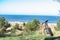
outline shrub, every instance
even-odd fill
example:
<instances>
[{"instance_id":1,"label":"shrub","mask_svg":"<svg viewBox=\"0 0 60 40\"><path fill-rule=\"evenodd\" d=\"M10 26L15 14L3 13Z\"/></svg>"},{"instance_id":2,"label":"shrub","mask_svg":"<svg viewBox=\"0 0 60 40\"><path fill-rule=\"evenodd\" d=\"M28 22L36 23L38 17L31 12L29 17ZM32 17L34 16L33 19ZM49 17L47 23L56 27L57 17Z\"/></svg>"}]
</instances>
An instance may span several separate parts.
<instances>
[{"instance_id":1,"label":"shrub","mask_svg":"<svg viewBox=\"0 0 60 40\"><path fill-rule=\"evenodd\" d=\"M29 23L25 24L25 27L26 31L35 31L40 28L39 27L40 22L36 19L35 19L31 22L27 22Z\"/></svg>"},{"instance_id":2,"label":"shrub","mask_svg":"<svg viewBox=\"0 0 60 40\"><path fill-rule=\"evenodd\" d=\"M57 25L57 26L56 30L60 31L60 20L58 20Z\"/></svg>"},{"instance_id":3,"label":"shrub","mask_svg":"<svg viewBox=\"0 0 60 40\"><path fill-rule=\"evenodd\" d=\"M19 25L17 22L14 27L16 29L18 29Z\"/></svg>"},{"instance_id":4,"label":"shrub","mask_svg":"<svg viewBox=\"0 0 60 40\"><path fill-rule=\"evenodd\" d=\"M0 27L1 29L3 25L4 27L5 22L5 18L4 17L0 17Z\"/></svg>"},{"instance_id":5,"label":"shrub","mask_svg":"<svg viewBox=\"0 0 60 40\"><path fill-rule=\"evenodd\" d=\"M6 27L7 28L11 26L11 24L10 24L6 21L4 25L4 27Z\"/></svg>"},{"instance_id":6,"label":"shrub","mask_svg":"<svg viewBox=\"0 0 60 40\"><path fill-rule=\"evenodd\" d=\"M23 26L25 26L25 23L23 23Z\"/></svg>"},{"instance_id":7,"label":"shrub","mask_svg":"<svg viewBox=\"0 0 60 40\"><path fill-rule=\"evenodd\" d=\"M13 34L15 31L16 33L17 28L18 30L19 24L17 23L13 26L15 27L11 30Z\"/></svg>"},{"instance_id":8,"label":"shrub","mask_svg":"<svg viewBox=\"0 0 60 40\"><path fill-rule=\"evenodd\" d=\"M29 22L25 25L25 29L27 32L31 30L32 29L32 25L31 22Z\"/></svg>"},{"instance_id":9,"label":"shrub","mask_svg":"<svg viewBox=\"0 0 60 40\"><path fill-rule=\"evenodd\" d=\"M35 19L32 21L33 30L35 30L39 29L39 24L40 24L39 20Z\"/></svg>"},{"instance_id":10,"label":"shrub","mask_svg":"<svg viewBox=\"0 0 60 40\"><path fill-rule=\"evenodd\" d=\"M7 28L10 27L10 24L6 21L4 17L0 17L0 27L1 31L0 29L0 34L4 34Z\"/></svg>"}]
</instances>

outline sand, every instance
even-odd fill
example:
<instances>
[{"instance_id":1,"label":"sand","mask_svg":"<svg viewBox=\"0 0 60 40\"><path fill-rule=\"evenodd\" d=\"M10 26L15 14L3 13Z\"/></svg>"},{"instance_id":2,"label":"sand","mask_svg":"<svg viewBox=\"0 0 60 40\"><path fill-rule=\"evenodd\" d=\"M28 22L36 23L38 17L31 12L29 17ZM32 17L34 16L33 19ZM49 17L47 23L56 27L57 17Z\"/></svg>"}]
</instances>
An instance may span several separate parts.
<instances>
[{"instance_id":1,"label":"sand","mask_svg":"<svg viewBox=\"0 0 60 40\"><path fill-rule=\"evenodd\" d=\"M60 35L60 31L57 31L53 28L58 26L57 25L56 23L48 23L48 25L51 29L55 36L56 36ZM17 23L20 25L18 26L23 26L23 23L25 22L8 22L11 24L11 28L13 28L13 26ZM25 23L27 23L26 21Z\"/></svg>"},{"instance_id":2,"label":"sand","mask_svg":"<svg viewBox=\"0 0 60 40\"><path fill-rule=\"evenodd\" d=\"M11 28L12 27L17 23L20 25L18 26L23 26L23 23L25 22L8 22L11 24ZM53 30L51 31L55 30L54 27L56 27L56 23L48 23L49 27ZM27 23L26 21L25 23Z\"/></svg>"}]
</instances>

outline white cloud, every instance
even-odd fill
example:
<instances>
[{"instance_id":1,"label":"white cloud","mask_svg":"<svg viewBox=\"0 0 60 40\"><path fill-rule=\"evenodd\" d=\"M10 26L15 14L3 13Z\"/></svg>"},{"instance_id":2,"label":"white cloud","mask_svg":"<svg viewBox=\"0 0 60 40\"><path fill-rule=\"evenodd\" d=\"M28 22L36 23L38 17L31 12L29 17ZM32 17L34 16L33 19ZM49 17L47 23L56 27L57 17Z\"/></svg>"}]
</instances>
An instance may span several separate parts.
<instances>
[{"instance_id":1,"label":"white cloud","mask_svg":"<svg viewBox=\"0 0 60 40\"><path fill-rule=\"evenodd\" d=\"M29 3L31 2L27 3L29 2L25 3L27 2L23 3L18 2L14 3L9 3L11 2L7 3L6 3L0 6L0 10L1 8L0 13L8 13L15 14L13 13L22 14L29 14L27 13L34 15L36 14L39 15L58 15L58 10L60 9L60 5L58 3L50 1L46 2L42 3L44 2L33 2ZM34 14L32 14L32 13L33 13Z\"/></svg>"}]
</instances>

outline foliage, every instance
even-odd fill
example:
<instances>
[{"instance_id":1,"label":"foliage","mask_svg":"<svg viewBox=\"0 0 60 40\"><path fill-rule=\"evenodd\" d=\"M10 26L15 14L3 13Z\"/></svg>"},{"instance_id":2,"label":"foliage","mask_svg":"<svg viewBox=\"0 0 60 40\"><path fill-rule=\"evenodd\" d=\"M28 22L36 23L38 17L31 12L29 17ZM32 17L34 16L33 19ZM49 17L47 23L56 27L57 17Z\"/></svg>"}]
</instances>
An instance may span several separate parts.
<instances>
[{"instance_id":1,"label":"foliage","mask_svg":"<svg viewBox=\"0 0 60 40\"><path fill-rule=\"evenodd\" d=\"M5 30L9 27L10 27L10 24L6 21L4 17L0 17L0 27L1 31L0 29L0 34L4 34Z\"/></svg>"},{"instance_id":2,"label":"foliage","mask_svg":"<svg viewBox=\"0 0 60 40\"><path fill-rule=\"evenodd\" d=\"M32 25L31 22L29 22L25 25L25 29L27 32L31 30L32 29Z\"/></svg>"},{"instance_id":3,"label":"foliage","mask_svg":"<svg viewBox=\"0 0 60 40\"><path fill-rule=\"evenodd\" d=\"M28 34L23 36L23 40L40 40L44 38L46 36L44 35L43 35L39 32L34 31L29 33Z\"/></svg>"},{"instance_id":4,"label":"foliage","mask_svg":"<svg viewBox=\"0 0 60 40\"><path fill-rule=\"evenodd\" d=\"M36 19L35 19L31 22L27 22L29 23L25 24L25 27L26 31L34 31L40 28L39 27L40 22Z\"/></svg>"},{"instance_id":5,"label":"foliage","mask_svg":"<svg viewBox=\"0 0 60 40\"><path fill-rule=\"evenodd\" d=\"M36 19L35 18L32 22L33 29L35 30L39 29L39 26L40 22Z\"/></svg>"},{"instance_id":6,"label":"foliage","mask_svg":"<svg viewBox=\"0 0 60 40\"><path fill-rule=\"evenodd\" d=\"M22 35L20 36L14 36L4 37L0 38L0 40L40 40L44 38L44 35L43 35L39 33L38 34L37 36L37 32L32 32L27 35L23 36Z\"/></svg>"},{"instance_id":7,"label":"foliage","mask_svg":"<svg viewBox=\"0 0 60 40\"><path fill-rule=\"evenodd\" d=\"M6 21L4 27L8 28L9 27L12 25L10 24Z\"/></svg>"},{"instance_id":8,"label":"foliage","mask_svg":"<svg viewBox=\"0 0 60 40\"><path fill-rule=\"evenodd\" d=\"M60 3L60 0L52 0L57 2Z\"/></svg>"},{"instance_id":9,"label":"foliage","mask_svg":"<svg viewBox=\"0 0 60 40\"><path fill-rule=\"evenodd\" d=\"M54 28L59 31L60 31L60 20L58 20L57 24L57 28Z\"/></svg>"},{"instance_id":10,"label":"foliage","mask_svg":"<svg viewBox=\"0 0 60 40\"><path fill-rule=\"evenodd\" d=\"M4 27L5 22L5 18L4 17L0 17L0 29L3 25Z\"/></svg>"},{"instance_id":11,"label":"foliage","mask_svg":"<svg viewBox=\"0 0 60 40\"><path fill-rule=\"evenodd\" d=\"M22 37L21 36L17 36L13 37L9 36L11 37L4 37L0 38L0 40L21 40Z\"/></svg>"},{"instance_id":12,"label":"foliage","mask_svg":"<svg viewBox=\"0 0 60 40\"><path fill-rule=\"evenodd\" d=\"M60 36L55 37L51 36L52 37L47 37L43 40L60 40Z\"/></svg>"},{"instance_id":13,"label":"foliage","mask_svg":"<svg viewBox=\"0 0 60 40\"><path fill-rule=\"evenodd\" d=\"M25 26L25 23L23 23L23 26Z\"/></svg>"},{"instance_id":14,"label":"foliage","mask_svg":"<svg viewBox=\"0 0 60 40\"><path fill-rule=\"evenodd\" d=\"M18 29L19 25L17 22L14 26L15 27L11 30L13 33Z\"/></svg>"},{"instance_id":15,"label":"foliage","mask_svg":"<svg viewBox=\"0 0 60 40\"><path fill-rule=\"evenodd\" d=\"M17 22L14 27L16 29L18 29L19 25Z\"/></svg>"}]
</instances>

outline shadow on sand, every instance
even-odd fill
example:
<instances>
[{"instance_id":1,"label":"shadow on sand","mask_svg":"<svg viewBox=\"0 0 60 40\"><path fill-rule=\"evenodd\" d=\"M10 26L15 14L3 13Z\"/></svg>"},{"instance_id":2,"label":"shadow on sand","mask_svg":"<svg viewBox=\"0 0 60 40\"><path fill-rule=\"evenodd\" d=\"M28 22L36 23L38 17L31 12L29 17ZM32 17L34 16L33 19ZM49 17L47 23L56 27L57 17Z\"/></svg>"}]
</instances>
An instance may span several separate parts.
<instances>
[{"instance_id":1,"label":"shadow on sand","mask_svg":"<svg viewBox=\"0 0 60 40\"><path fill-rule=\"evenodd\" d=\"M48 37L43 40L60 40L60 36L56 37Z\"/></svg>"}]
</instances>

